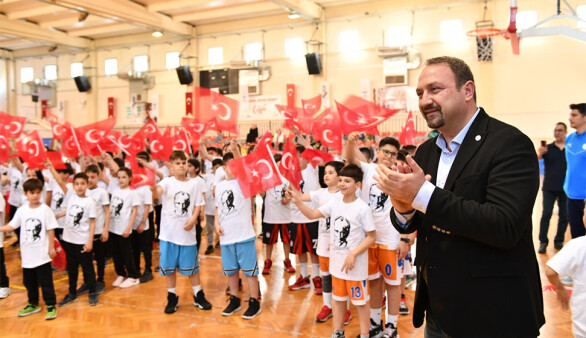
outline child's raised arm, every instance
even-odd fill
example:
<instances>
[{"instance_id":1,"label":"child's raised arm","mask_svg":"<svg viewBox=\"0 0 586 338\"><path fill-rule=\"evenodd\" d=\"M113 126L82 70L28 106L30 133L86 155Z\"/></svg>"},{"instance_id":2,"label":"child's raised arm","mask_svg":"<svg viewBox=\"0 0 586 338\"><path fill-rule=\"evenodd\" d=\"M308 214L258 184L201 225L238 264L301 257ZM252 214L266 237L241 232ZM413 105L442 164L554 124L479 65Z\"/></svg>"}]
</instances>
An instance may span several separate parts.
<instances>
[{"instance_id":1,"label":"child's raised arm","mask_svg":"<svg viewBox=\"0 0 586 338\"><path fill-rule=\"evenodd\" d=\"M310 219L318 219L324 217L323 213L318 209L313 209L308 206L304 204L302 199L303 195L299 191L295 189L290 185L286 193L289 195L292 200L298 208L301 213Z\"/></svg>"}]
</instances>

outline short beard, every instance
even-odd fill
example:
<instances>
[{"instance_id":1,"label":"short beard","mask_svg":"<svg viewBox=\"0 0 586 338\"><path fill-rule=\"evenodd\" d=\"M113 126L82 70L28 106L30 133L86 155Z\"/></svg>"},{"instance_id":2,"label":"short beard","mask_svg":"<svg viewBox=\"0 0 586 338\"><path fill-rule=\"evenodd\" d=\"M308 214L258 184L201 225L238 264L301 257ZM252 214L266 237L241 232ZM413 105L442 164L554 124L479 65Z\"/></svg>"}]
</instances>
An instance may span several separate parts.
<instances>
[{"instance_id":1,"label":"short beard","mask_svg":"<svg viewBox=\"0 0 586 338\"><path fill-rule=\"evenodd\" d=\"M427 123L428 127L432 129L438 129L444 126L445 125L445 121L442 111L438 112L439 116L434 118L431 117L427 115L424 115Z\"/></svg>"}]
</instances>

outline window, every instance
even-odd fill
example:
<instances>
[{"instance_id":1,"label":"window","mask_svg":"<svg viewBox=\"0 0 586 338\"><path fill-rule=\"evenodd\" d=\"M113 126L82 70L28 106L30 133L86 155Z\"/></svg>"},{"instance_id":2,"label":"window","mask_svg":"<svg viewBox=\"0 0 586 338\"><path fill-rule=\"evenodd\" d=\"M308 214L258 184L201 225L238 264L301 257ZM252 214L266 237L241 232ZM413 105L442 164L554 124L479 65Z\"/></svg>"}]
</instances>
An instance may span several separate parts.
<instances>
[{"instance_id":1,"label":"window","mask_svg":"<svg viewBox=\"0 0 586 338\"><path fill-rule=\"evenodd\" d=\"M339 46L339 51L345 53L351 53L359 50L359 35L358 31L341 31L338 38Z\"/></svg>"},{"instance_id":2,"label":"window","mask_svg":"<svg viewBox=\"0 0 586 338\"><path fill-rule=\"evenodd\" d=\"M224 63L223 56L223 48L221 47L216 47L212 48L208 48L208 61L210 65L216 65Z\"/></svg>"},{"instance_id":3,"label":"window","mask_svg":"<svg viewBox=\"0 0 586 338\"><path fill-rule=\"evenodd\" d=\"M262 43L258 42L260 43L254 43L246 44L245 47L245 58L246 62L262 60Z\"/></svg>"},{"instance_id":4,"label":"window","mask_svg":"<svg viewBox=\"0 0 586 338\"><path fill-rule=\"evenodd\" d=\"M134 71L137 72L147 72L149 69L148 60L148 56L146 55L139 55L134 57L134 63L133 61L134 67Z\"/></svg>"},{"instance_id":5,"label":"window","mask_svg":"<svg viewBox=\"0 0 586 338\"><path fill-rule=\"evenodd\" d=\"M586 27L586 5L580 5L576 7L577 12L577 16L584 21L579 21L577 24L578 27Z\"/></svg>"},{"instance_id":6,"label":"window","mask_svg":"<svg viewBox=\"0 0 586 338\"><path fill-rule=\"evenodd\" d=\"M174 69L180 66L180 61L179 52L168 52L170 53L166 53L166 68L169 69Z\"/></svg>"},{"instance_id":7,"label":"window","mask_svg":"<svg viewBox=\"0 0 586 338\"><path fill-rule=\"evenodd\" d=\"M57 66L55 65L46 65L44 68L44 78L47 80L57 80Z\"/></svg>"},{"instance_id":8,"label":"window","mask_svg":"<svg viewBox=\"0 0 586 338\"><path fill-rule=\"evenodd\" d=\"M290 38L285 40L285 54L287 58L296 58L301 57L304 55L303 44L303 39L299 37L295 37L297 38Z\"/></svg>"},{"instance_id":9,"label":"window","mask_svg":"<svg viewBox=\"0 0 586 338\"><path fill-rule=\"evenodd\" d=\"M522 30L530 27L536 24L537 22L537 11L533 10L529 10L531 11L520 11L517 13L516 20L517 29Z\"/></svg>"},{"instance_id":10,"label":"window","mask_svg":"<svg viewBox=\"0 0 586 338\"><path fill-rule=\"evenodd\" d=\"M116 58L113 58L109 59L105 59L104 63L105 67L105 75L109 76L114 75L116 75L118 71L117 66L117 60Z\"/></svg>"},{"instance_id":11,"label":"window","mask_svg":"<svg viewBox=\"0 0 586 338\"><path fill-rule=\"evenodd\" d=\"M34 80L34 72L32 67L24 67L20 69L20 82L22 83L26 83Z\"/></svg>"},{"instance_id":12,"label":"window","mask_svg":"<svg viewBox=\"0 0 586 338\"><path fill-rule=\"evenodd\" d=\"M83 75L83 64L80 62L76 62L71 64L70 73L71 71L71 76L72 78Z\"/></svg>"},{"instance_id":13,"label":"window","mask_svg":"<svg viewBox=\"0 0 586 338\"><path fill-rule=\"evenodd\" d=\"M461 19L456 19L452 20L445 20L440 22L440 42L452 42L460 40L463 38L462 21Z\"/></svg>"},{"instance_id":14,"label":"window","mask_svg":"<svg viewBox=\"0 0 586 338\"><path fill-rule=\"evenodd\" d=\"M411 34L409 26L394 26L388 28L386 38L385 45L391 47L397 47L408 46L412 44L411 38Z\"/></svg>"}]
</instances>

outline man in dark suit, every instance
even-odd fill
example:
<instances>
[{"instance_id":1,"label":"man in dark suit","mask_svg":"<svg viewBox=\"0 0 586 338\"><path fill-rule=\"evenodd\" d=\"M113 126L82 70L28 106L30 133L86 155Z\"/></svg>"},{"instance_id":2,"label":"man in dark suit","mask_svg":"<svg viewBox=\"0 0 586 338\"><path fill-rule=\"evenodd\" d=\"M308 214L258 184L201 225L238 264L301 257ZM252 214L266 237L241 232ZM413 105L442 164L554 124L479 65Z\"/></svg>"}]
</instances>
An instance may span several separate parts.
<instances>
[{"instance_id":1,"label":"man in dark suit","mask_svg":"<svg viewBox=\"0 0 586 338\"><path fill-rule=\"evenodd\" d=\"M477 107L474 80L469 67L461 60L451 57L441 57L428 60L420 76L417 91L420 109L429 127L440 132L439 136L426 142L418 148L414 159L408 157L408 166L399 165L391 169L381 166L377 169L382 190L389 195L394 207L390 215L394 225L401 234L418 231L416 262L418 279L413 316L414 327L420 327L426 318L425 337L537 337L544 322L542 293L537 261L532 238L532 211L539 185L538 163L533 145L529 138L515 128L488 116L483 109Z\"/></svg>"}]
</instances>

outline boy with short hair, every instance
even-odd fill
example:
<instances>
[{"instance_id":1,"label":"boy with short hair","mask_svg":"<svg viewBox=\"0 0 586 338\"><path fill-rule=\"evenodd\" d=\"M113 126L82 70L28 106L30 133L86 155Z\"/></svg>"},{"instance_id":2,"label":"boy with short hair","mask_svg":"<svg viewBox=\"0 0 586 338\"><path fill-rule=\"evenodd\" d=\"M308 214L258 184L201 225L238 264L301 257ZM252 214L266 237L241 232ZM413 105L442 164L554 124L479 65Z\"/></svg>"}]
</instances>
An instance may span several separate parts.
<instances>
[{"instance_id":1,"label":"boy with short hair","mask_svg":"<svg viewBox=\"0 0 586 338\"><path fill-rule=\"evenodd\" d=\"M259 294L258 283L258 267L255 240L255 233L252 221L252 202L250 198L245 198L237 182L229 169L228 164L232 157L224 155L224 169L227 176L226 180L219 182L216 187L216 203L215 226L220 238L223 274L228 276L231 296L229 304L221 315L228 316L241 309L240 299L238 296L239 270L242 270L248 281L250 297L248 310L243 314L242 319L252 319L262 312L258 298Z\"/></svg>"},{"instance_id":2,"label":"boy with short hair","mask_svg":"<svg viewBox=\"0 0 586 338\"><path fill-rule=\"evenodd\" d=\"M8 225L0 227L0 232L8 232L21 227L20 246L21 257L23 272L23 282L28 292L28 305L17 313L21 317L42 311L39 305L39 285L42 289L43 298L47 306L46 320L55 319L57 315L56 302L56 297L53 283L51 262L56 253L54 247L54 230L58 225L54 214L46 204L41 203L42 182L37 179L29 179L23 183L24 194L30 203L20 206Z\"/></svg>"},{"instance_id":3,"label":"boy with short hair","mask_svg":"<svg viewBox=\"0 0 586 338\"><path fill-rule=\"evenodd\" d=\"M92 198L86 196L88 184L88 176L84 173L77 173L73 179L73 188L74 192L68 195L67 209L56 215L58 218L66 216L66 223L63 234L62 245L66 253L69 282L69 292L59 304L59 306L64 306L72 302L77 301L77 289L78 269L81 264L83 273L84 281L88 288L89 292L89 305L94 306L98 304L98 295L96 291L95 274L93 264L93 257L92 252L95 228L96 210L96 204Z\"/></svg>"},{"instance_id":4,"label":"boy with short hair","mask_svg":"<svg viewBox=\"0 0 586 338\"><path fill-rule=\"evenodd\" d=\"M187 157L183 151L175 150L170 154L170 165L173 176L164 178L156 186L154 195L162 200L162 216L159 236L160 244L160 274L166 278L168 290L168 301L164 313L171 314L177 311L178 305L178 297L176 293L176 269L181 274L189 277L194 293L194 306L204 310L210 310L212 306L206 299L200 283L198 255L196 240L195 226L200 208L205 203L201 199L201 194L197 189L196 182L186 177L187 167Z\"/></svg>"},{"instance_id":5,"label":"boy with short hair","mask_svg":"<svg viewBox=\"0 0 586 338\"><path fill-rule=\"evenodd\" d=\"M346 302L348 298L358 308L361 338L369 336L369 316L368 257L367 250L374 242L376 238L376 233L372 214L367 204L356 196L356 190L361 187L363 172L358 166L350 164L346 166L339 172L339 187L341 195L336 196L324 205L317 209L313 209L302 203L297 194L291 194L294 202L302 213L310 219L317 219L323 217L330 217L331 221L330 232L330 253L329 270L332 276L333 294L334 337L344 337L344 317L346 310Z\"/></svg>"}]
</instances>

